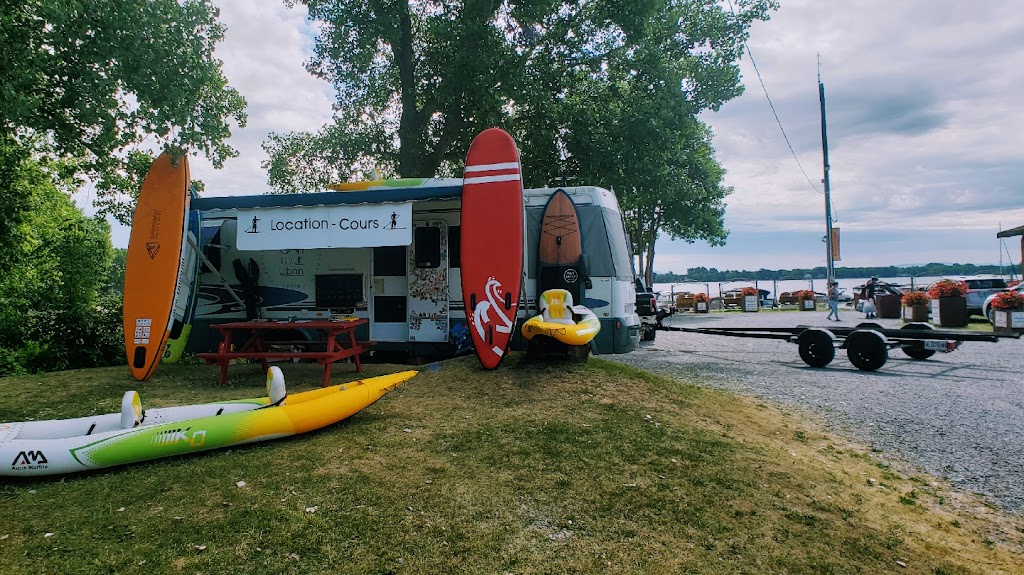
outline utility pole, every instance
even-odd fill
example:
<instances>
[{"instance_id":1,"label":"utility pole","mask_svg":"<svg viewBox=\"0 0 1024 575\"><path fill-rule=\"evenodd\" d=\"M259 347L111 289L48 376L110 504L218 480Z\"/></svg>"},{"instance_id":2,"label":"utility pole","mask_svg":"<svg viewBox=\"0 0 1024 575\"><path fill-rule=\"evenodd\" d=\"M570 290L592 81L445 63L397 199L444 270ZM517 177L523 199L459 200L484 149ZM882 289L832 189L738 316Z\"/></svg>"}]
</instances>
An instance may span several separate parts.
<instances>
[{"instance_id":1,"label":"utility pole","mask_svg":"<svg viewBox=\"0 0 1024 575\"><path fill-rule=\"evenodd\" d=\"M821 66L819 53L818 66L818 81L821 119L821 129L823 153L824 175L823 179L826 221L826 231L825 240L827 253L826 266L827 281L834 281L835 275L833 252L833 227L831 207L829 173L830 169L828 154L825 103L825 90L821 78Z\"/></svg>"}]
</instances>

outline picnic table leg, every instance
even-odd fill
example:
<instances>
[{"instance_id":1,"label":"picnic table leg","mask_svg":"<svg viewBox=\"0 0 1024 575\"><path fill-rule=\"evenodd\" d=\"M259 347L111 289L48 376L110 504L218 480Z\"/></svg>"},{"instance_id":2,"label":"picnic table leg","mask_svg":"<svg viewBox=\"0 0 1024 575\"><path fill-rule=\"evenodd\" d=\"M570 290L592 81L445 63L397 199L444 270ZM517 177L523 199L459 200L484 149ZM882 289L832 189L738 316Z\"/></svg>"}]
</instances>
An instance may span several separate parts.
<instances>
[{"instance_id":1,"label":"picnic table leg","mask_svg":"<svg viewBox=\"0 0 1024 575\"><path fill-rule=\"evenodd\" d=\"M219 362L219 372L220 370L219 385L224 387L226 384L227 371L230 360L226 359L221 359Z\"/></svg>"},{"instance_id":2,"label":"picnic table leg","mask_svg":"<svg viewBox=\"0 0 1024 575\"><path fill-rule=\"evenodd\" d=\"M353 360L356 366L357 373L362 373L360 355L361 354L357 353L353 356ZM349 342L351 348L355 348L357 344L354 333L354 329L348 331Z\"/></svg>"},{"instance_id":3,"label":"picnic table leg","mask_svg":"<svg viewBox=\"0 0 1024 575\"><path fill-rule=\"evenodd\" d=\"M324 362L324 372L322 386L325 388L329 386L331 381L332 361L328 360Z\"/></svg>"}]
</instances>

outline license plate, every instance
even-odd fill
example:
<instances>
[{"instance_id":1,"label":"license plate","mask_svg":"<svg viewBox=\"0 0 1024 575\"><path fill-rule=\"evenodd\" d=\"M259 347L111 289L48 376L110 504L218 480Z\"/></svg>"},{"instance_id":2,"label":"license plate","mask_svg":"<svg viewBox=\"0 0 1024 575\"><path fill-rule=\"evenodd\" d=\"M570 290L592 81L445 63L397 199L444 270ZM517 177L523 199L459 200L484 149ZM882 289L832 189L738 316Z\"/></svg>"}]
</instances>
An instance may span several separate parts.
<instances>
[{"instance_id":1,"label":"license plate","mask_svg":"<svg viewBox=\"0 0 1024 575\"><path fill-rule=\"evenodd\" d=\"M938 351L954 351L958 346L960 342L949 340L925 340L923 343L924 349Z\"/></svg>"}]
</instances>

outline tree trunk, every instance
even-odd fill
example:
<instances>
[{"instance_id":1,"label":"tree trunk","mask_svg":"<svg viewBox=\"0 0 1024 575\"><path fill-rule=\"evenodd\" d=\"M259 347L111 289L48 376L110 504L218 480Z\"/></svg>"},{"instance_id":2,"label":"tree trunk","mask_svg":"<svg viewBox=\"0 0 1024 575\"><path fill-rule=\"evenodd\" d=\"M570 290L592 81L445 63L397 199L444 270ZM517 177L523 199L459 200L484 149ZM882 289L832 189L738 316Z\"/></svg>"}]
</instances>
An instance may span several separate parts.
<instances>
[{"instance_id":1,"label":"tree trunk","mask_svg":"<svg viewBox=\"0 0 1024 575\"><path fill-rule=\"evenodd\" d=\"M409 4L409 0L403 0L399 7L399 33L396 61L399 72L402 110L398 132L400 141L398 170L400 177L416 177L416 160L419 149L420 114L417 105L417 98L415 80L415 62L413 50L413 35Z\"/></svg>"}]
</instances>

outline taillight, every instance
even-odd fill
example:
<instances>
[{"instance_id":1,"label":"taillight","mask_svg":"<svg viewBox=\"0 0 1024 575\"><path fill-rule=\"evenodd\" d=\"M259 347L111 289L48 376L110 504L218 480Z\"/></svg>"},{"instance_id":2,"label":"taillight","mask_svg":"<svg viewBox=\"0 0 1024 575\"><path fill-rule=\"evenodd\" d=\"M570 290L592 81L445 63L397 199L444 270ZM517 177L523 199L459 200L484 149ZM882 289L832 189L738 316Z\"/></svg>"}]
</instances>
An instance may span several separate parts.
<instances>
[{"instance_id":1,"label":"taillight","mask_svg":"<svg viewBox=\"0 0 1024 575\"><path fill-rule=\"evenodd\" d=\"M655 298L651 298L649 304L652 310L657 308L656 300Z\"/></svg>"}]
</instances>

